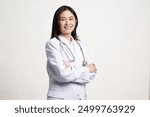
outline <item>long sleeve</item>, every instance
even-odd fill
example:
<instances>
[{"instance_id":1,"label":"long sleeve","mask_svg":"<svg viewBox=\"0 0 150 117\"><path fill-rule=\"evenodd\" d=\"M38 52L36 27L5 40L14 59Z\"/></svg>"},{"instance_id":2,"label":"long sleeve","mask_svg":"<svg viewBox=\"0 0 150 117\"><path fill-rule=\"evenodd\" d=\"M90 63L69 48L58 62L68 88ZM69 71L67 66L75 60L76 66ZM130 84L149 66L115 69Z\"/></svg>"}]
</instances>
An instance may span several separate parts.
<instances>
[{"instance_id":1,"label":"long sleeve","mask_svg":"<svg viewBox=\"0 0 150 117\"><path fill-rule=\"evenodd\" d=\"M92 81L94 78L96 74L95 72L91 73L89 71L85 73L80 76L80 78L79 80L78 78L75 82L81 83L80 79L84 79L85 80L89 79L88 80L88 83ZM93 63L93 60L92 62L89 50L83 43L79 42L82 47L83 51L84 51L84 55L87 62L89 64Z\"/></svg>"},{"instance_id":2,"label":"long sleeve","mask_svg":"<svg viewBox=\"0 0 150 117\"><path fill-rule=\"evenodd\" d=\"M49 71L48 72L52 71L51 72L51 73L54 79L59 82L75 82L83 84L85 84L89 82L89 80L86 76L86 79L81 76L84 76L89 73L88 68L83 66L80 66L70 67L66 69L65 68L63 61L63 59L60 52L60 46L58 41L48 41L45 48L47 57L47 66Z\"/></svg>"}]
</instances>

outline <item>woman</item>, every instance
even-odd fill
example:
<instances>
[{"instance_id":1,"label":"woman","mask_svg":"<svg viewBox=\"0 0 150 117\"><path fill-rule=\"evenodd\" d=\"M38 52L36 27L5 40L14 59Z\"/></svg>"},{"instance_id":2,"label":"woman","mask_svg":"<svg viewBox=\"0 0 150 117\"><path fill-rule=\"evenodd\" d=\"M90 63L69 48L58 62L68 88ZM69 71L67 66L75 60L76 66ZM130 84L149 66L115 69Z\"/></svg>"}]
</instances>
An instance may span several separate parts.
<instances>
[{"instance_id":1,"label":"woman","mask_svg":"<svg viewBox=\"0 0 150 117\"><path fill-rule=\"evenodd\" d=\"M89 53L84 45L79 40L76 33L76 29L78 25L78 20L77 16L75 12L71 7L67 6L60 6L62 7L58 8L54 15L53 22L51 39L46 43L46 48L45 46L47 58L47 70L49 77L49 88L47 98L49 100L83 100L87 99L86 94L86 84L90 82L95 76L96 72L96 68L95 64L91 63L89 55Z\"/></svg>"}]
</instances>

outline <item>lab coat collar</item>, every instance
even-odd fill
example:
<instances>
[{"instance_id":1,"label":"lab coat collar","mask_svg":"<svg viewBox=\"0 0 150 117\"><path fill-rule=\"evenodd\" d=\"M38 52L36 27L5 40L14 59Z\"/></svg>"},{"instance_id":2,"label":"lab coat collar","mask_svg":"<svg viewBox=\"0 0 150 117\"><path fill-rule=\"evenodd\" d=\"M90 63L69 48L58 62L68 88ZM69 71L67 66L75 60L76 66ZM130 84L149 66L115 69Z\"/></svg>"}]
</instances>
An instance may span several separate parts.
<instances>
[{"instance_id":1,"label":"lab coat collar","mask_svg":"<svg viewBox=\"0 0 150 117\"><path fill-rule=\"evenodd\" d=\"M58 36L61 41L69 46L70 44L68 40L62 35L60 35ZM73 36L72 39L71 44L73 44L75 40L74 40Z\"/></svg>"}]
</instances>

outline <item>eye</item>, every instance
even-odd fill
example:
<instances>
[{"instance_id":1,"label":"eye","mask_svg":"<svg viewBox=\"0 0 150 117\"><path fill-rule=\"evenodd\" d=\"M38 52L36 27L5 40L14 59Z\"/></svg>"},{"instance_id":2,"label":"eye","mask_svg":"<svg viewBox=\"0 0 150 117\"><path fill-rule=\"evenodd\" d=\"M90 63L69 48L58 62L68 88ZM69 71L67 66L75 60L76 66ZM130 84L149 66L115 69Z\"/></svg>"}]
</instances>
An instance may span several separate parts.
<instances>
[{"instance_id":1,"label":"eye","mask_svg":"<svg viewBox=\"0 0 150 117\"><path fill-rule=\"evenodd\" d=\"M70 18L70 20L74 20L74 18Z\"/></svg>"},{"instance_id":2,"label":"eye","mask_svg":"<svg viewBox=\"0 0 150 117\"><path fill-rule=\"evenodd\" d=\"M68 19L71 21L74 21L75 19L76 18L72 17Z\"/></svg>"},{"instance_id":3,"label":"eye","mask_svg":"<svg viewBox=\"0 0 150 117\"><path fill-rule=\"evenodd\" d=\"M65 21L65 18L60 18L60 21Z\"/></svg>"}]
</instances>

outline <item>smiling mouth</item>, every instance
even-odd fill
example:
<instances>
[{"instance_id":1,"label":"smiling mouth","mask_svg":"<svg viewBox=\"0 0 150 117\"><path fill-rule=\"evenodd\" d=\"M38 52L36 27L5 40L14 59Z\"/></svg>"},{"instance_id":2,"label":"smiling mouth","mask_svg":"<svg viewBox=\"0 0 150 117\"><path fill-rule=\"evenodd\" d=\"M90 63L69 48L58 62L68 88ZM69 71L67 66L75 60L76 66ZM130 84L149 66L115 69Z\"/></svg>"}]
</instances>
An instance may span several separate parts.
<instances>
[{"instance_id":1,"label":"smiling mouth","mask_svg":"<svg viewBox=\"0 0 150 117\"><path fill-rule=\"evenodd\" d=\"M68 30L72 29L72 26L66 26L64 27L67 31Z\"/></svg>"}]
</instances>

